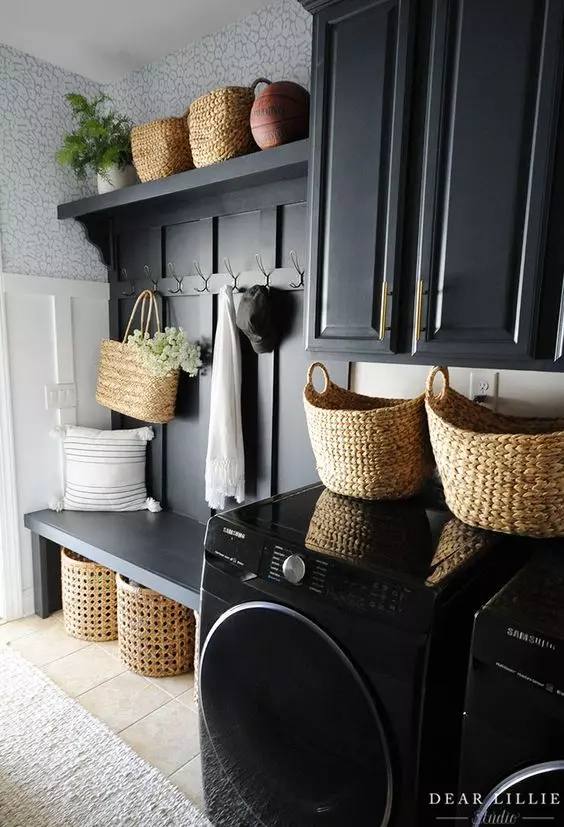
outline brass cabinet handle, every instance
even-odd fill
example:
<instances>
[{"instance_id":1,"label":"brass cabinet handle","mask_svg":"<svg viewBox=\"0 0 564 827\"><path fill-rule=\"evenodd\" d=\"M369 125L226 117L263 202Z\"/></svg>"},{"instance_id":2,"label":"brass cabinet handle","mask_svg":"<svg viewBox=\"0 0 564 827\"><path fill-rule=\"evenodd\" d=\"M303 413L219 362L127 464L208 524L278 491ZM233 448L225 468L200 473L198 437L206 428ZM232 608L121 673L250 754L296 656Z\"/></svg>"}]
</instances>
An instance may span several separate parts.
<instances>
[{"instance_id":1,"label":"brass cabinet handle","mask_svg":"<svg viewBox=\"0 0 564 827\"><path fill-rule=\"evenodd\" d=\"M382 285L381 304L380 310L379 339L381 341L385 340L387 315L388 295L388 284L385 280Z\"/></svg>"},{"instance_id":2,"label":"brass cabinet handle","mask_svg":"<svg viewBox=\"0 0 564 827\"><path fill-rule=\"evenodd\" d=\"M428 291L424 291L424 282L421 278L417 284L416 303L414 325L414 339L416 342L420 340L422 331L421 323L422 321L422 309L423 295L426 295Z\"/></svg>"}]
</instances>

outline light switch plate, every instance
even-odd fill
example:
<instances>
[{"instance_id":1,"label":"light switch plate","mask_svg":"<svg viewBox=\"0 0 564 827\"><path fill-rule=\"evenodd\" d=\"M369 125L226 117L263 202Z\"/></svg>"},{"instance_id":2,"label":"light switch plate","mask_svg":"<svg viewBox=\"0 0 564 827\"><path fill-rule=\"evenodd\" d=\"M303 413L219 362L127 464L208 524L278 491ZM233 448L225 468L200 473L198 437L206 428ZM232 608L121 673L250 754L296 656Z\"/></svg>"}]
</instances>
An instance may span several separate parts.
<instances>
[{"instance_id":1,"label":"light switch plate","mask_svg":"<svg viewBox=\"0 0 564 827\"><path fill-rule=\"evenodd\" d=\"M67 384L45 385L45 392L46 408L49 410L59 410L76 407L77 401L76 385L73 383Z\"/></svg>"}]
</instances>

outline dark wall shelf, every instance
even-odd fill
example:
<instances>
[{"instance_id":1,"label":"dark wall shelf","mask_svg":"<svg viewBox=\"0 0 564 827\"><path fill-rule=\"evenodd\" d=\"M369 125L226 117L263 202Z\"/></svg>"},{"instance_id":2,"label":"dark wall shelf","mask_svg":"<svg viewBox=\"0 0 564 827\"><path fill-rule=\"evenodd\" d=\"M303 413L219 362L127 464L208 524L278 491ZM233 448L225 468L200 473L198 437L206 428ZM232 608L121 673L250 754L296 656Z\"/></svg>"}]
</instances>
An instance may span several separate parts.
<instances>
[{"instance_id":1,"label":"dark wall shelf","mask_svg":"<svg viewBox=\"0 0 564 827\"><path fill-rule=\"evenodd\" d=\"M112 192L58 205L58 219L81 218L86 216L113 213L119 208L135 204L149 204L156 207L158 199L166 198L167 207L176 201L187 200L191 195L210 196L251 187L291 180L306 176L309 154L309 140L307 139L276 148L247 155L208 167L192 170L152 182L132 186Z\"/></svg>"}]
</instances>

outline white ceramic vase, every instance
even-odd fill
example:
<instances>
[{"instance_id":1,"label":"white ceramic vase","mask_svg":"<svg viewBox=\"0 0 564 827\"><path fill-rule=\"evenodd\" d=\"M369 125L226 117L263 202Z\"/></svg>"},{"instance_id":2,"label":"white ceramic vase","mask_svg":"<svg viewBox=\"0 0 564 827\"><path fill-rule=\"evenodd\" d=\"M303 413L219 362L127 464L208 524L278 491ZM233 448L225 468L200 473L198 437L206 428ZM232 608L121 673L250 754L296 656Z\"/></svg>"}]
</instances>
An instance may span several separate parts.
<instances>
[{"instance_id":1,"label":"white ceramic vase","mask_svg":"<svg viewBox=\"0 0 564 827\"><path fill-rule=\"evenodd\" d=\"M97 180L98 193L102 194L126 187L131 185L137 183L137 177L135 169L133 165L128 165L122 168L115 166L108 169L104 177L98 173Z\"/></svg>"}]
</instances>

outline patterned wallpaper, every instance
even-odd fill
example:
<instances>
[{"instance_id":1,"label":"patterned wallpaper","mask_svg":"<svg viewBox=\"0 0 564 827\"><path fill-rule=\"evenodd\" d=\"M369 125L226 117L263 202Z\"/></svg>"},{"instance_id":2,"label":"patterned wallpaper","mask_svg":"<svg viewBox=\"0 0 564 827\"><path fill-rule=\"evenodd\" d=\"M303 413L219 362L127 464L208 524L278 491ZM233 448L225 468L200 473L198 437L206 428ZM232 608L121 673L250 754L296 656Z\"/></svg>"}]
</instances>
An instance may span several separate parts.
<instances>
[{"instance_id":1,"label":"patterned wallpaper","mask_svg":"<svg viewBox=\"0 0 564 827\"><path fill-rule=\"evenodd\" d=\"M195 98L220 86L249 84L258 77L264 76L272 80L289 79L309 86L311 51L311 15L295 0L279 0L273 4L135 72L123 79L106 85L105 90L120 110L127 114L137 123L165 116L182 114Z\"/></svg>"},{"instance_id":2,"label":"patterned wallpaper","mask_svg":"<svg viewBox=\"0 0 564 827\"><path fill-rule=\"evenodd\" d=\"M107 274L94 247L86 241L81 227L77 222L56 220L56 204L81 197L95 188L78 185L71 172L59 168L54 159L61 137L72 125L63 95L71 90L94 96L100 89L96 83L0 44L0 231L3 270L18 273L105 281ZM288 78L309 86L311 46L311 17L296 0L280 0L273 4L135 72L125 78L103 87L118 109L137 123L164 116L181 114L196 97L222 85L248 84L261 75L275 80Z\"/></svg>"},{"instance_id":3,"label":"patterned wallpaper","mask_svg":"<svg viewBox=\"0 0 564 827\"><path fill-rule=\"evenodd\" d=\"M60 169L54 158L63 133L72 127L64 94L71 91L79 91L89 95L97 93L99 88L95 83L0 44L0 229L2 249L2 269L7 272L105 281L107 273L94 247L86 241L81 225L73 221L58 221L56 214L57 203L87 195L85 188L77 183L71 172Z\"/></svg>"}]
</instances>

